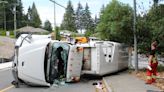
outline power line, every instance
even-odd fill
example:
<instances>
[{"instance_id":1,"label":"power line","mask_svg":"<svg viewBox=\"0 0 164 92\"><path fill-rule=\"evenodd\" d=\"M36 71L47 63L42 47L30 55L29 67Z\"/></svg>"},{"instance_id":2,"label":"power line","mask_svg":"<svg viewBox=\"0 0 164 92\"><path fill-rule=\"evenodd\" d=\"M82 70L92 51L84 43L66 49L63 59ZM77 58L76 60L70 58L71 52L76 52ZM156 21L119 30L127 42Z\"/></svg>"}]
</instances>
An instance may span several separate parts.
<instances>
[{"instance_id":1,"label":"power line","mask_svg":"<svg viewBox=\"0 0 164 92\"><path fill-rule=\"evenodd\" d=\"M52 2L56 4L65 9L66 9L66 7L56 2L57 1L49 0Z\"/></svg>"}]
</instances>

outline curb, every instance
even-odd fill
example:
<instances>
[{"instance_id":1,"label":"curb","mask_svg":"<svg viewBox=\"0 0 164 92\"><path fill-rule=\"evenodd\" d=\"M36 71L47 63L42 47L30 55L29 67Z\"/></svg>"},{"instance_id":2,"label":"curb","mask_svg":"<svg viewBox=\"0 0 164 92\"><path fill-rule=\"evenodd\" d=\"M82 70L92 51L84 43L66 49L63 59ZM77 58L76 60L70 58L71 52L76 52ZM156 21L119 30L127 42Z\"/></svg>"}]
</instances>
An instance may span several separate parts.
<instances>
[{"instance_id":1,"label":"curb","mask_svg":"<svg viewBox=\"0 0 164 92\"><path fill-rule=\"evenodd\" d=\"M111 85L109 85L109 82L108 84L105 78L103 78L102 81L104 84L107 90L107 92L114 92L112 89Z\"/></svg>"}]
</instances>

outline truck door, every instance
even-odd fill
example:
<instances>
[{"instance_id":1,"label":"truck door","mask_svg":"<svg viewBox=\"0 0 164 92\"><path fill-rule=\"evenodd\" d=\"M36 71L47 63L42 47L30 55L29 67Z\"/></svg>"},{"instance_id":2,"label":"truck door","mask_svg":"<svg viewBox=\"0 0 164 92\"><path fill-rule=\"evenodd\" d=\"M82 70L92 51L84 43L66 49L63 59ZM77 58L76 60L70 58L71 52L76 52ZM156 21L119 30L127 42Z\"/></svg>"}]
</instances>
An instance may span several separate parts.
<instances>
[{"instance_id":1,"label":"truck door","mask_svg":"<svg viewBox=\"0 0 164 92\"><path fill-rule=\"evenodd\" d=\"M70 49L70 50L68 58L67 70L67 74L66 81L68 82L75 81L79 81L80 79L81 72L82 66L82 62L83 52L83 48L82 47L72 46Z\"/></svg>"}]
</instances>

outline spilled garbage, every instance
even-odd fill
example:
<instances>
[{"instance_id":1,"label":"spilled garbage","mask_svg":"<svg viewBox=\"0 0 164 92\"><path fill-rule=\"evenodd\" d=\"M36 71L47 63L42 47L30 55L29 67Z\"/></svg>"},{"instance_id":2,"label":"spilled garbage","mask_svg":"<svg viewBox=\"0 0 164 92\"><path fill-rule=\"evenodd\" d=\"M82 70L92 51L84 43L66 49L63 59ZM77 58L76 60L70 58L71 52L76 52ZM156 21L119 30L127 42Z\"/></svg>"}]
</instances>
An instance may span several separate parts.
<instances>
[{"instance_id":1,"label":"spilled garbage","mask_svg":"<svg viewBox=\"0 0 164 92\"><path fill-rule=\"evenodd\" d=\"M104 83L101 81L97 82L96 82L92 84L95 88L95 92L108 92L106 88Z\"/></svg>"}]
</instances>

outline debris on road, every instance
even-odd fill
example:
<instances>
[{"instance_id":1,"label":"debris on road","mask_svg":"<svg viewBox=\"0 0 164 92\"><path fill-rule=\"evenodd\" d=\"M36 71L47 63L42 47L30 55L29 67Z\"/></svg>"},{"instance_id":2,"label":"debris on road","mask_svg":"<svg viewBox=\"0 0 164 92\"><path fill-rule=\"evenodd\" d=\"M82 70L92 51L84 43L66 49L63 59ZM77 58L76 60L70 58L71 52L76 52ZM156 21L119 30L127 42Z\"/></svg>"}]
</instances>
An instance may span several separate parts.
<instances>
[{"instance_id":1,"label":"debris on road","mask_svg":"<svg viewBox=\"0 0 164 92\"><path fill-rule=\"evenodd\" d=\"M97 82L95 83L92 84L96 87L95 88L96 92L108 92L104 83L102 82Z\"/></svg>"}]
</instances>

